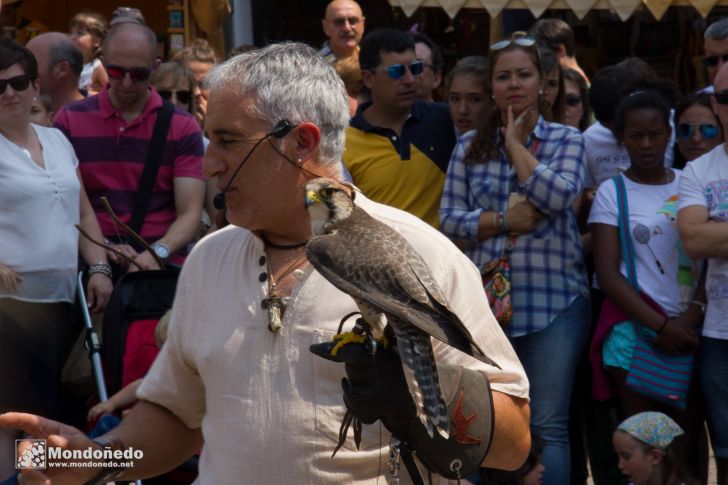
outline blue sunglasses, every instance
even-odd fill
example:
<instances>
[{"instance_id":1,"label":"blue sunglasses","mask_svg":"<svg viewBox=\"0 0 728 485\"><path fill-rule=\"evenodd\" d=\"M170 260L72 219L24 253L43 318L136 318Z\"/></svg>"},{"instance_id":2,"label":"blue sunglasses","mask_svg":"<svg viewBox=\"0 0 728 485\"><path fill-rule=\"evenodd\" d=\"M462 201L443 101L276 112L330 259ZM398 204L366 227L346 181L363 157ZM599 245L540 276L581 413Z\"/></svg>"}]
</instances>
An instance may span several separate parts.
<instances>
[{"instance_id":1,"label":"blue sunglasses","mask_svg":"<svg viewBox=\"0 0 728 485\"><path fill-rule=\"evenodd\" d=\"M418 59L414 61L408 65L402 64L395 64L383 67L383 69L391 79L401 79L405 74L407 70L414 76L420 75L424 70L424 62Z\"/></svg>"},{"instance_id":2,"label":"blue sunglasses","mask_svg":"<svg viewBox=\"0 0 728 485\"><path fill-rule=\"evenodd\" d=\"M680 140L684 140L693 137L696 129L699 129L701 136L705 139L713 139L717 137L719 133L719 129L718 126L711 124L697 124L679 123L676 128L676 137Z\"/></svg>"}]
</instances>

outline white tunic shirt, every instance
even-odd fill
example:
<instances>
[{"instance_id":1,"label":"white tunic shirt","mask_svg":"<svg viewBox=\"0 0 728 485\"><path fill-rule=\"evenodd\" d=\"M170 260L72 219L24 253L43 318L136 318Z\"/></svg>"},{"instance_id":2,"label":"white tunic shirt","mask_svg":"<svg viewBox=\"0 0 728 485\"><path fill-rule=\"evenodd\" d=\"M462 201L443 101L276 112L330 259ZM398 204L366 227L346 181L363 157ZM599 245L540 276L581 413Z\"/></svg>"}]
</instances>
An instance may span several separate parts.
<instances>
[{"instance_id":1,"label":"white tunic shirt","mask_svg":"<svg viewBox=\"0 0 728 485\"><path fill-rule=\"evenodd\" d=\"M364 428L360 452L356 451L351 433L335 457L331 457L345 409L342 397L341 379L345 376L344 366L313 355L308 346L332 339L342 316L357 309L352 299L331 285L308 265L287 305L282 332L275 334L268 331L266 311L261 308L261 300L267 296L267 284L259 281L259 274L266 271L263 242L244 229L230 226L202 240L187 259L178 285L168 339L137 393L139 397L168 408L190 428L202 428L205 441L197 484L241 483L254 484L300 483L305 484L384 484L390 434L377 422ZM451 305L485 353L502 367L493 368L435 340L436 359L486 371L494 390L528 399L528 382L523 368L489 308L478 271L472 263L440 233L410 214L373 202L358 194L355 201L366 211L401 232L429 264Z\"/></svg>"},{"instance_id":2,"label":"white tunic shirt","mask_svg":"<svg viewBox=\"0 0 728 485\"><path fill-rule=\"evenodd\" d=\"M26 151L0 134L0 262L15 270L22 278L16 293L9 293L0 282L0 297L12 297L23 301L46 302L73 301L75 294L75 276L77 267L79 233L74 226L80 222L80 185L76 172L78 161L70 144L64 135L57 129L32 125L41 144L45 168L38 166Z\"/></svg>"}]
</instances>

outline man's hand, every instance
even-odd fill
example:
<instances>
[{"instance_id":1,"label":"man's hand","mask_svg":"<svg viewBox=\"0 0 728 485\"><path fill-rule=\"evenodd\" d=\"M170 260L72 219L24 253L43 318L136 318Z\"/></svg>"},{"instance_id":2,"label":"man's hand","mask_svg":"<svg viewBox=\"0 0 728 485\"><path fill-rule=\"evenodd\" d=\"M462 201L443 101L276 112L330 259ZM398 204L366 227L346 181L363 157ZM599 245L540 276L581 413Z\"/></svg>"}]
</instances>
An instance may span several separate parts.
<instances>
[{"instance_id":1,"label":"man's hand","mask_svg":"<svg viewBox=\"0 0 728 485\"><path fill-rule=\"evenodd\" d=\"M0 415L0 427L12 428L24 431L32 438L46 439L48 446L60 447L64 450L81 450L91 447L98 450L99 446L92 442L84 433L73 427L35 415L11 412ZM98 470L92 467L64 468L57 467L44 470L24 470L20 471L19 484L33 484L74 485L86 482L98 474Z\"/></svg>"},{"instance_id":2,"label":"man's hand","mask_svg":"<svg viewBox=\"0 0 728 485\"><path fill-rule=\"evenodd\" d=\"M149 251L145 251L138 254L133 260L138 265L130 265L129 272L140 271L140 268L144 270L157 270L161 269L158 265L156 261Z\"/></svg>"},{"instance_id":3,"label":"man's hand","mask_svg":"<svg viewBox=\"0 0 728 485\"><path fill-rule=\"evenodd\" d=\"M328 342L311 346L311 350L314 354L332 361L345 363L347 378L342 379L345 405L355 417L366 424L370 424L386 415L401 414L412 416L416 415L415 405L407 386L399 357L395 351L379 346L373 355L363 344L350 343L340 348L336 356L332 356L330 352L335 344Z\"/></svg>"}]
</instances>

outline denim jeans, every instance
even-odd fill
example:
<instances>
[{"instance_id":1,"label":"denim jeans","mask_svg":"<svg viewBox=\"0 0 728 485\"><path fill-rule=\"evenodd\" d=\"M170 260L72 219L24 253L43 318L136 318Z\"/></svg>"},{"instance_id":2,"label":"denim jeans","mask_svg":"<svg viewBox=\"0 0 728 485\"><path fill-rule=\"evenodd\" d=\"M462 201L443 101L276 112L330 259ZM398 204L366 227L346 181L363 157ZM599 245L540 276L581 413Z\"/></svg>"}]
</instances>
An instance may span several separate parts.
<instances>
[{"instance_id":1,"label":"denim jeans","mask_svg":"<svg viewBox=\"0 0 728 485\"><path fill-rule=\"evenodd\" d=\"M709 426L713 440L715 455L720 458L728 458L728 340L705 337L702 336L700 346L700 368L701 382L709 418Z\"/></svg>"},{"instance_id":2,"label":"denim jeans","mask_svg":"<svg viewBox=\"0 0 728 485\"><path fill-rule=\"evenodd\" d=\"M570 454L568 430L569 408L574 377L579 360L586 346L589 335L589 300L580 295L543 330L511 339L514 348L523 365L530 382L531 416L531 424L544 440L544 450L542 461L545 467L543 485L562 485L570 483Z\"/></svg>"}]
</instances>

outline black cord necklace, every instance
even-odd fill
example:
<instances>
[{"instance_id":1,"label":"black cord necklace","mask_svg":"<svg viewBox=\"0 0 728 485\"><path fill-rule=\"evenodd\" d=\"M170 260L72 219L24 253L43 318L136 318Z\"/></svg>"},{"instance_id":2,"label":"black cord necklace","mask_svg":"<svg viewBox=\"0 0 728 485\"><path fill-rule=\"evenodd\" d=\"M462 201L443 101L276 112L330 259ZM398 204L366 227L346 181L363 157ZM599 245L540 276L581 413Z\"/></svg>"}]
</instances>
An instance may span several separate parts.
<instances>
[{"instance_id":1,"label":"black cord necklace","mask_svg":"<svg viewBox=\"0 0 728 485\"><path fill-rule=\"evenodd\" d=\"M291 250L296 249L302 247L306 245L308 241L304 241L299 243L289 244L278 244L272 243L265 238L261 236L261 238L266 246L274 249L283 250Z\"/></svg>"}]
</instances>

